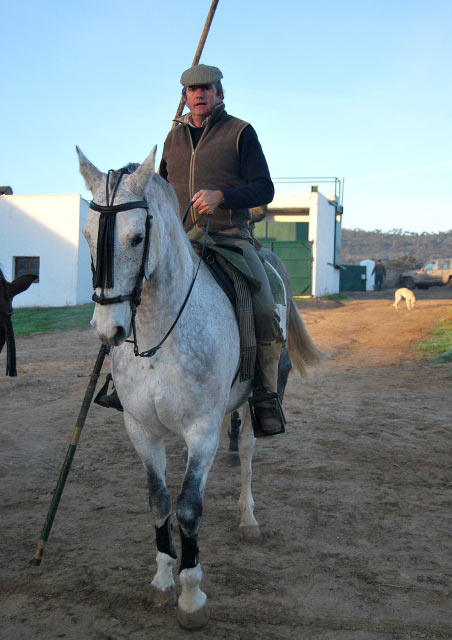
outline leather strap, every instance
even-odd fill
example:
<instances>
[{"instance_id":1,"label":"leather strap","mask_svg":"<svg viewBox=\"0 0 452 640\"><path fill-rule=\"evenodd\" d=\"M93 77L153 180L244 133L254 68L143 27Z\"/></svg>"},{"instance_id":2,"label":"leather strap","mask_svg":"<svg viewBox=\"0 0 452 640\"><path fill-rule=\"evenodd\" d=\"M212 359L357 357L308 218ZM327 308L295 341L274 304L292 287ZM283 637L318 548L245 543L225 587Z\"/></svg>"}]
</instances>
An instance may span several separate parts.
<instances>
[{"instance_id":1,"label":"leather strap","mask_svg":"<svg viewBox=\"0 0 452 640\"><path fill-rule=\"evenodd\" d=\"M113 214L120 211L124 211L139 208L149 209L149 204L147 200L140 200L142 201L137 201L122 203L124 204L106 206L108 205L100 205L91 200L89 207L91 209L97 211L101 213L111 213Z\"/></svg>"}]
</instances>

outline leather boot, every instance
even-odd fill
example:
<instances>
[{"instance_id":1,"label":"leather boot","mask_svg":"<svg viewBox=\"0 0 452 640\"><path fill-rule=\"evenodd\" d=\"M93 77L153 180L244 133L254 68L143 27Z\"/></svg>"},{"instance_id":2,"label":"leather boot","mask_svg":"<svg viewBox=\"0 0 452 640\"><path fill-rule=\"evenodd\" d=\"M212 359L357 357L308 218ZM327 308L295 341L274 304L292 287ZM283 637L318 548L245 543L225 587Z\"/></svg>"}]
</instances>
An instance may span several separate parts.
<instances>
[{"instance_id":1,"label":"leather boot","mask_svg":"<svg viewBox=\"0 0 452 640\"><path fill-rule=\"evenodd\" d=\"M257 357L261 370L263 379L264 391L268 394L277 392L278 380L278 371L279 361L282 349L282 343L278 341L257 343ZM267 399L258 399L253 402L255 415L263 435L274 435L284 431L284 420L278 407L277 398Z\"/></svg>"}]
</instances>

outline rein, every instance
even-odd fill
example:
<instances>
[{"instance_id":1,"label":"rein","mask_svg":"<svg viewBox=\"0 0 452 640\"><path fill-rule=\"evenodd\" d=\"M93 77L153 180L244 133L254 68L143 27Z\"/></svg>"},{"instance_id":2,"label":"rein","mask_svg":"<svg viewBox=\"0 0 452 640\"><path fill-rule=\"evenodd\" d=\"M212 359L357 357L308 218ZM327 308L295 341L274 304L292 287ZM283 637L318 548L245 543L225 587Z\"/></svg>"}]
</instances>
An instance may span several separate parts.
<instances>
[{"instance_id":1,"label":"rein","mask_svg":"<svg viewBox=\"0 0 452 640\"><path fill-rule=\"evenodd\" d=\"M174 329L187 303L195 283L205 251L205 247L210 225L210 216L207 220L205 236L199 261L185 298L173 323L161 341L153 348L140 352L138 347L136 327L136 316L137 308L141 302L141 295L145 273L145 267L148 256L152 215L149 212L149 204L146 200L136 201L114 205L114 199L122 176L129 172L122 169L109 203L109 181L110 173L114 170L109 170L107 175L106 188L106 199L107 205L100 205L91 200L89 207L93 210L100 212L96 261L96 269L93 268L93 288L101 287L101 295L93 294L92 299L96 304L107 305L130 301L132 316L131 322L132 326L133 340L125 340L134 345L134 353L136 357L152 357L162 346ZM104 289L113 287L114 281L114 230L117 212L129 210L143 207L147 212L145 226L145 239L141 263L132 293L108 298L104 294ZM183 216L182 224L184 224L189 210L193 203L192 200L187 206ZM201 214L197 219L186 231L188 232L200 219L205 214Z\"/></svg>"},{"instance_id":2,"label":"rein","mask_svg":"<svg viewBox=\"0 0 452 640\"><path fill-rule=\"evenodd\" d=\"M134 350L136 356L145 357L152 357L161 347L172 332L178 321L187 303L195 283L202 260L204 256L206 243L210 224L210 217L208 217L206 225L205 237L202 246L200 258L194 275L182 305L176 317L171 326L159 344L148 350L138 353L135 350L135 346L137 348L135 323L132 325L134 333ZM195 225L204 214L201 214L195 222L187 229L190 230ZM190 202L186 211L188 211L192 203ZM184 221L186 216L185 212ZM132 342L131 340L126 342Z\"/></svg>"}]
</instances>

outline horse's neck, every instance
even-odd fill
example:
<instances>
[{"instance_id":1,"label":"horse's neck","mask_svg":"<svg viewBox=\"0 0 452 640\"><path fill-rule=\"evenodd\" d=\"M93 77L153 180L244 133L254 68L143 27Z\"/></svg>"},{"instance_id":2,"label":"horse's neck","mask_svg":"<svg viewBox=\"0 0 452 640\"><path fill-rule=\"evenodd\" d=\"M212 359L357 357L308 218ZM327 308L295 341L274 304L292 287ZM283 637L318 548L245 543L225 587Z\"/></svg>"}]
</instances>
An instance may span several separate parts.
<instances>
[{"instance_id":1,"label":"horse's neck","mask_svg":"<svg viewBox=\"0 0 452 640\"><path fill-rule=\"evenodd\" d=\"M158 213L161 217L160 223L161 233L158 263L151 276L150 281L146 283L143 291L141 313L140 312L142 326L149 326L149 318L158 325L166 326L170 318L174 317L185 299L196 269L196 256L192 249L182 225L174 212L170 210L164 210Z\"/></svg>"}]
</instances>

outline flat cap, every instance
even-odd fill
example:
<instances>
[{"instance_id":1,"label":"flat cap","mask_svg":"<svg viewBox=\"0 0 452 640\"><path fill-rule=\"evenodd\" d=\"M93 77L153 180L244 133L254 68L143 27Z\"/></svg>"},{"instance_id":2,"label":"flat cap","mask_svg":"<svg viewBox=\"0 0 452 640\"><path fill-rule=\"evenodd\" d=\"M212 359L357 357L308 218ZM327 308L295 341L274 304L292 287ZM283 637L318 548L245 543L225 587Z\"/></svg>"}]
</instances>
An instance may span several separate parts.
<instances>
[{"instance_id":1,"label":"flat cap","mask_svg":"<svg viewBox=\"0 0 452 640\"><path fill-rule=\"evenodd\" d=\"M183 72L180 80L181 84L185 87L196 85L206 85L215 84L223 78L223 75L220 69L214 66L200 64L191 67Z\"/></svg>"}]
</instances>

